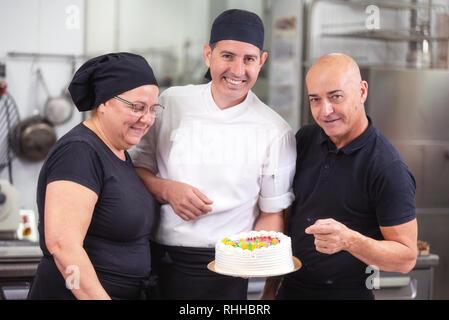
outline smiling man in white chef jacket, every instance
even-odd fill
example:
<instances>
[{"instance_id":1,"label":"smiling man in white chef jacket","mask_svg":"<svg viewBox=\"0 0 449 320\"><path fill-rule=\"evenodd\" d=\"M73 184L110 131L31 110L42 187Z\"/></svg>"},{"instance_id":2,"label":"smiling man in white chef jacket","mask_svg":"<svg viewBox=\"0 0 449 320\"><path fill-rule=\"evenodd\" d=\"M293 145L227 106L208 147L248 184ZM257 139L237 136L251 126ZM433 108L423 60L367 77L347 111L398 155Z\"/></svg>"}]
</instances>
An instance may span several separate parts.
<instances>
[{"instance_id":1,"label":"smiling man in white chef jacket","mask_svg":"<svg viewBox=\"0 0 449 320\"><path fill-rule=\"evenodd\" d=\"M150 192L162 203L160 222L155 237L153 263L159 271L161 299L246 299L248 283L246 279L223 276L208 270L206 265L214 259L216 241L232 234L252 230L283 230L283 210L290 206L294 199L292 188L296 157L296 144L294 134L289 126L279 115L258 99L251 90L268 55L263 49L264 29L261 19L252 12L234 9L225 11L216 18L212 26L210 42L204 46L204 60L209 70L206 76L212 78L208 84L168 88L159 98L159 102L166 107L165 112L131 153L135 167Z\"/></svg>"}]
</instances>

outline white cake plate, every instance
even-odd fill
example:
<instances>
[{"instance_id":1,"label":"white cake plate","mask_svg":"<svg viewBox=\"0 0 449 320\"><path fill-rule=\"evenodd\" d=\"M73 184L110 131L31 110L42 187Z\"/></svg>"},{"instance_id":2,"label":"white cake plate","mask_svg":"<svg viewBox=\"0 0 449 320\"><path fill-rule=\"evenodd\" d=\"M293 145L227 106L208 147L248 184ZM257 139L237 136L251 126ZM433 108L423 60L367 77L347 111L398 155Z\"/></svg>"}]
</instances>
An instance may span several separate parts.
<instances>
[{"instance_id":1,"label":"white cake plate","mask_svg":"<svg viewBox=\"0 0 449 320\"><path fill-rule=\"evenodd\" d=\"M215 260L214 260L207 265L207 268L212 271L221 274L229 276L247 278L263 278L267 277L278 276L290 273L296 271L300 269L302 265L301 261L297 258L293 256L293 262L294 266L293 270L292 270L288 272L272 273L266 272L268 273L254 274L245 274L239 273L223 272L215 270Z\"/></svg>"}]
</instances>

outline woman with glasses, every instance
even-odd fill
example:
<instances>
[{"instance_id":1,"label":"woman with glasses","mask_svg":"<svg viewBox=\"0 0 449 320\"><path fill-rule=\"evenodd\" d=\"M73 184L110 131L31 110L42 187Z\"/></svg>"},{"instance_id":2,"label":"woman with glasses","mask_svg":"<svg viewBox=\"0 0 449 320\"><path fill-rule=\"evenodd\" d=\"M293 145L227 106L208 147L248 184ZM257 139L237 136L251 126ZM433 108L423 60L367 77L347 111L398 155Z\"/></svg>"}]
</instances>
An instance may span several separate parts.
<instances>
[{"instance_id":1,"label":"woman with glasses","mask_svg":"<svg viewBox=\"0 0 449 320\"><path fill-rule=\"evenodd\" d=\"M135 171L127 149L137 144L164 108L158 104L158 85L151 68L143 57L128 53L113 53L91 59L81 66L74 76L69 88L73 100L79 111L90 111L90 117L75 127L60 139L48 155L41 170L38 183L37 198L39 221L40 244L43 255L29 293L29 299L141 299L151 283L151 260L149 240L156 222L158 205L144 186Z\"/></svg>"}]
</instances>

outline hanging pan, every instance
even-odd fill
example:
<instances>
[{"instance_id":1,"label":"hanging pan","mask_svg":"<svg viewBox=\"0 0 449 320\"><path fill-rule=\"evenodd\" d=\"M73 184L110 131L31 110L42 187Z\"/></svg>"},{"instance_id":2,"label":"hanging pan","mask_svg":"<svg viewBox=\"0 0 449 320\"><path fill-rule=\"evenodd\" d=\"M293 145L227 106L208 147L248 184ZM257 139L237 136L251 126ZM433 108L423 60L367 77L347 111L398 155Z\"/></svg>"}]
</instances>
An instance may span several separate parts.
<instances>
[{"instance_id":1,"label":"hanging pan","mask_svg":"<svg viewBox=\"0 0 449 320\"><path fill-rule=\"evenodd\" d=\"M40 115L39 110L35 110L33 115L19 122L10 134L10 145L15 154L21 159L32 162L37 162L43 160L56 142L57 138L53 124L47 119ZM41 72L38 69L38 74Z\"/></svg>"},{"instance_id":2,"label":"hanging pan","mask_svg":"<svg viewBox=\"0 0 449 320\"><path fill-rule=\"evenodd\" d=\"M51 96L46 83L43 77L42 73L40 69L38 69L37 72L38 79L41 83L47 95L47 100L44 106L43 113L44 117L50 122L55 125L63 124L70 120L73 114L73 104L72 104L66 87L59 96Z\"/></svg>"}]
</instances>

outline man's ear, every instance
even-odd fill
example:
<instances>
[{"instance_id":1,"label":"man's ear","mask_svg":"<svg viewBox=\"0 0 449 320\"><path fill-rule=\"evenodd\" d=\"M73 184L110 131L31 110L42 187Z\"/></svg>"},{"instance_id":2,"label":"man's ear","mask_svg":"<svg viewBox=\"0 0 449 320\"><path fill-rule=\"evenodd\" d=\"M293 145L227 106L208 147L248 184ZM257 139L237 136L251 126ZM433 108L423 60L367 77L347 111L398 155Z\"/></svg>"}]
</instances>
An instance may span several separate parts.
<instances>
[{"instance_id":1,"label":"man's ear","mask_svg":"<svg viewBox=\"0 0 449 320\"><path fill-rule=\"evenodd\" d=\"M260 59L260 67L262 67L268 58L268 53L267 51L263 51Z\"/></svg>"},{"instance_id":2,"label":"man's ear","mask_svg":"<svg viewBox=\"0 0 449 320\"><path fill-rule=\"evenodd\" d=\"M203 53L205 65L209 68L210 66L210 62L212 50L209 44L205 44L203 49Z\"/></svg>"},{"instance_id":3,"label":"man's ear","mask_svg":"<svg viewBox=\"0 0 449 320\"><path fill-rule=\"evenodd\" d=\"M360 85L361 95L361 103L363 104L367 100L368 90L368 85L367 81L362 80Z\"/></svg>"}]
</instances>

